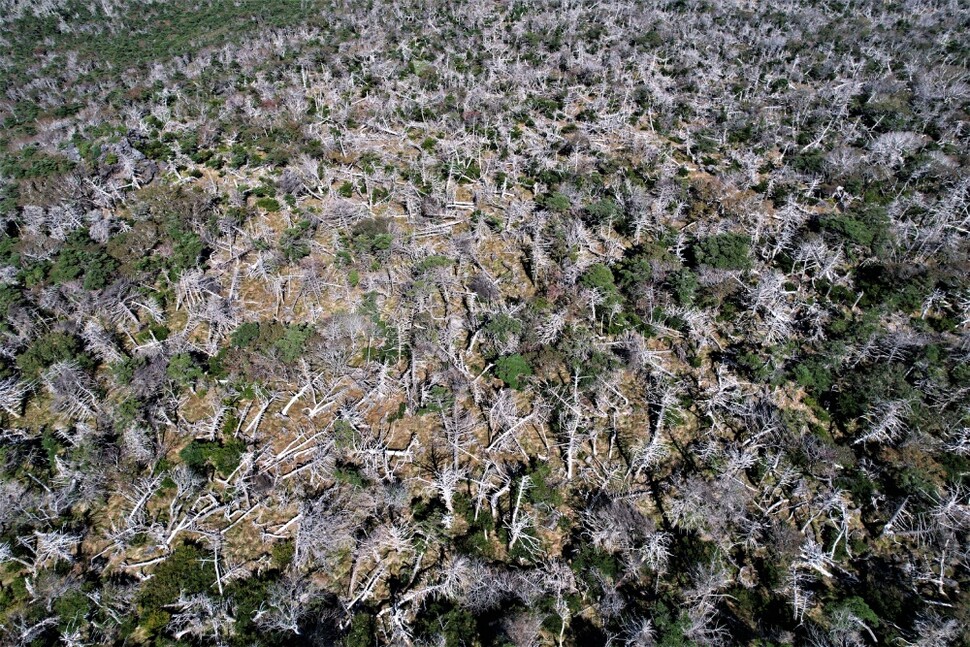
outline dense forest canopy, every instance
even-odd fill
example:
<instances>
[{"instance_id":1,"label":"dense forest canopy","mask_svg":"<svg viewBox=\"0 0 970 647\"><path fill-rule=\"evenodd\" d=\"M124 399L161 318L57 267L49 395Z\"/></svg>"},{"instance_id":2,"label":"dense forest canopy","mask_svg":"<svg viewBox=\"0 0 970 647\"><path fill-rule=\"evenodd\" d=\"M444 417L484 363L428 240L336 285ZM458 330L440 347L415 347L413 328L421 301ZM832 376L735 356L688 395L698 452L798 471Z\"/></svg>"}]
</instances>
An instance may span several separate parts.
<instances>
[{"instance_id":1,"label":"dense forest canopy","mask_svg":"<svg viewBox=\"0 0 970 647\"><path fill-rule=\"evenodd\" d=\"M2 0L0 21L0 645L43 645L628 646L970 646L970 156L970 9L960 1L463 0Z\"/></svg>"}]
</instances>

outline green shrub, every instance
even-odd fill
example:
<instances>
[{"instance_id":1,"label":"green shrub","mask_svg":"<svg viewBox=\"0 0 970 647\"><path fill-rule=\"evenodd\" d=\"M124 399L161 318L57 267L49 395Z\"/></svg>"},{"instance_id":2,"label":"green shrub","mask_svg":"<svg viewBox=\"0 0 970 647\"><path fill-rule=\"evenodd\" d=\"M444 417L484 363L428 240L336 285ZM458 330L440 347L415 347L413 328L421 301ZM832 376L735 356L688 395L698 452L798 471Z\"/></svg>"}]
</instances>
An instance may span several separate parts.
<instances>
[{"instance_id":1,"label":"green shrub","mask_svg":"<svg viewBox=\"0 0 970 647\"><path fill-rule=\"evenodd\" d=\"M260 326L259 322L246 322L239 325L232 334L230 339L230 343L237 348L246 348L251 346L259 336L260 332Z\"/></svg>"},{"instance_id":2,"label":"green shrub","mask_svg":"<svg viewBox=\"0 0 970 647\"><path fill-rule=\"evenodd\" d=\"M890 220L884 208L871 205L864 208L840 214L835 214L823 217L818 221L821 230L839 238L845 243L869 249L875 253L883 251L890 241Z\"/></svg>"},{"instance_id":3,"label":"green shrub","mask_svg":"<svg viewBox=\"0 0 970 647\"><path fill-rule=\"evenodd\" d=\"M892 309L907 312L918 311L924 299L938 283L928 268L911 265L899 265L879 263L858 266L854 272L855 287L863 294L858 304L865 306L885 305Z\"/></svg>"},{"instance_id":4,"label":"green shrub","mask_svg":"<svg viewBox=\"0 0 970 647\"><path fill-rule=\"evenodd\" d=\"M572 560L570 567L580 577L585 579L594 586L597 581L596 574L597 572L608 578L613 578L619 574L620 570L619 560L609 553L590 544L584 543Z\"/></svg>"},{"instance_id":5,"label":"green shrub","mask_svg":"<svg viewBox=\"0 0 970 647\"><path fill-rule=\"evenodd\" d=\"M65 247L58 255L48 273L48 279L54 283L58 284L73 280L81 276L84 272L84 267L87 262L87 254L82 250L69 247Z\"/></svg>"},{"instance_id":6,"label":"green shrub","mask_svg":"<svg viewBox=\"0 0 970 647\"><path fill-rule=\"evenodd\" d=\"M285 363L290 364L295 362L304 355L306 343L314 331L311 327L304 325L296 325L287 327L282 337L274 344L274 348L277 352L280 359Z\"/></svg>"},{"instance_id":7,"label":"green shrub","mask_svg":"<svg viewBox=\"0 0 970 647\"><path fill-rule=\"evenodd\" d=\"M553 506L560 506L564 501L563 494L558 484L554 481L550 464L546 462L540 462L533 468L529 474L531 482L531 486L527 492L528 500L534 504L547 504Z\"/></svg>"},{"instance_id":8,"label":"green shrub","mask_svg":"<svg viewBox=\"0 0 970 647\"><path fill-rule=\"evenodd\" d=\"M420 261L415 268L415 274L421 274L427 272L435 268L445 267L449 267L453 265L454 261L446 256L438 255L432 255Z\"/></svg>"},{"instance_id":9,"label":"green shrub","mask_svg":"<svg viewBox=\"0 0 970 647\"><path fill-rule=\"evenodd\" d=\"M667 284L674 296L675 300L678 305L687 307L693 305L700 285L696 274L689 269L684 268L668 276Z\"/></svg>"},{"instance_id":10,"label":"green shrub","mask_svg":"<svg viewBox=\"0 0 970 647\"><path fill-rule=\"evenodd\" d=\"M224 443L214 441L194 440L180 451L179 455L184 464L196 471L205 472L210 466L224 476L228 476L238 467L242 454L246 449L244 441L237 439L232 439Z\"/></svg>"},{"instance_id":11,"label":"green shrub","mask_svg":"<svg viewBox=\"0 0 970 647\"><path fill-rule=\"evenodd\" d=\"M793 376L797 383L816 395L826 392L830 389L834 381L831 369L830 362L823 358L810 358L795 365L793 369Z\"/></svg>"},{"instance_id":12,"label":"green shrub","mask_svg":"<svg viewBox=\"0 0 970 647\"><path fill-rule=\"evenodd\" d=\"M255 204L259 208L269 212L278 212L281 208L281 204L274 198L270 197L258 198Z\"/></svg>"},{"instance_id":13,"label":"green shrub","mask_svg":"<svg viewBox=\"0 0 970 647\"><path fill-rule=\"evenodd\" d=\"M188 386L204 376L204 371L196 362L192 355L188 353L180 353L173 356L170 360L166 370L168 377L178 384L184 386Z\"/></svg>"},{"instance_id":14,"label":"green shrub","mask_svg":"<svg viewBox=\"0 0 970 647\"><path fill-rule=\"evenodd\" d=\"M655 611L662 605L658 604L655 608L653 619L659 639L656 644L660 647L696 647L697 644L686 637L685 632L690 625L690 620L685 611L677 612L678 605L663 606L661 611Z\"/></svg>"},{"instance_id":15,"label":"green shrub","mask_svg":"<svg viewBox=\"0 0 970 647\"><path fill-rule=\"evenodd\" d=\"M271 554L275 567L282 570L291 564L295 553L295 543L291 539L274 543L271 549Z\"/></svg>"},{"instance_id":16,"label":"green shrub","mask_svg":"<svg viewBox=\"0 0 970 647\"><path fill-rule=\"evenodd\" d=\"M339 465L334 468L333 479L338 482L347 484L356 489L363 489L370 483L357 466L350 465Z\"/></svg>"},{"instance_id":17,"label":"green shrub","mask_svg":"<svg viewBox=\"0 0 970 647\"><path fill-rule=\"evenodd\" d=\"M350 198L353 196L355 189L354 184L348 181L344 181L338 188L337 191L340 196L346 198Z\"/></svg>"},{"instance_id":18,"label":"green shrub","mask_svg":"<svg viewBox=\"0 0 970 647\"><path fill-rule=\"evenodd\" d=\"M848 612L871 627L875 628L879 627L881 623L880 619L876 614L862 598L858 596L853 596L836 603L831 603L826 606L827 615L831 616L838 611Z\"/></svg>"},{"instance_id":19,"label":"green shrub","mask_svg":"<svg viewBox=\"0 0 970 647\"><path fill-rule=\"evenodd\" d=\"M86 616L90 611L91 606L90 601L83 591L75 590L68 593L58 598L54 603L53 607L58 617L58 625L63 630L81 626L85 621Z\"/></svg>"},{"instance_id":20,"label":"green shrub","mask_svg":"<svg viewBox=\"0 0 970 647\"><path fill-rule=\"evenodd\" d=\"M536 111L549 118L554 118L557 112L563 109L564 105L562 98L556 96L552 97L545 97L535 96L530 99L531 107Z\"/></svg>"},{"instance_id":21,"label":"green shrub","mask_svg":"<svg viewBox=\"0 0 970 647\"><path fill-rule=\"evenodd\" d=\"M746 236L734 233L725 233L708 237L697 242L691 249L695 265L705 265L716 269L737 270L749 269L751 263L749 257L750 239Z\"/></svg>"},{"instance_id":22,"label":"green shrub","mask_svg":"<svg viewBox=\"0 0 970 647\"><path fill-rule=\"evenodd\" d=\"M199 235L193 232L173 228L169 232L173 239L174 247L169 263L172 278L177 278L184 271L198 266L207 248L204 242Z\"/></svg>"},{"instance_id":23,"label":"green shrub","mask_svg":"<svg viewBox=\"0 0 970 647\"><path fill-rule=\"evenodd\" d=\"M312 234L312 224L310 220L303 219L293 227L286 229L281 236L280 244L280 248L286 258L291 262L300 260L310 254L310 246L308 234Z\"/></svg>"},{"instance_id":24,"label":"green shrub","mask_svg":"<svg viewBox=\"0 0 970 647\"><path fill-rule=\"evenodd\" d=\"M134 376L134 372L140 362L134 358L129 357L118 361L110 365L110 369L116 381L121 385L126 385L130 383Z\"/></svg>"},{"instance_id":25,"label":"green shrub","mask_svg":"<svg viewBox=\"0 0 970 647\"><path fill-rule=\"evenodd\" d=\"M650 281L653 274L651 260L647 254L640 253L624 258L617 267L614 276L615 281L620 290L629 297L634 296L638 287Z\"/></svg>"},{"instance_id":26,"label":"green shrub","mask_svg":"<svg viewBox=\"0 0 970 647\"><path fill-rule=\"evenodd\" d=\"M886 362L860 366L840 378L828 408L835 419L844 423L864 415L869 408L880 402L898 400L913 400L913 388L907 381L911 368L900 363L890 363Z\"/></svg>"},{"instance_id":27,"label":"green shrub","mask_svg":"<svg viewBox=\"0 0 970 647\"><path fill-rule=\"evenodd\" d=\"M565 363L573 373L581 375L580 384L587 384L598 376L606 373L617 365L617 356L613 353L602 350L589 342L596 336L587 325L567 325L563 331L560 338L555 347Z\"/></svg>"},{"instance_id":28,"label":"green shrub","mask_svg":"<svg viewBox=\"0 0 970 647\"><path fill-rule=\"evenodd\" d=\"M470 647L481 644L478 633L475 617L470 611L443 601L435 601L427 605L420 621L416 623L422 633L428 637L434 636L438 638L434 643L446 647Z\"/></svg>"},{"instance_id":29,"label":"green shrub","mask_svg":"<svg viewBox=\"0 0 970 647\"><path fill-rule=\"evenodd\" d=\"M90 259L85 270L83 286L86 290L98 290L107 286L113 279L118 266L116 261L106 254L100 252Z\"/></svg>"},{"instance_id":30,"label":"green shrub","mask_svg":"<svg viewBox=\"0 0 970 647\"><path fill-rule=\"evenodd\" d=\"M75 164L65 157L42 152L35 146L28 146L15 153L0 157L0 174L16 179L32 179L64 174L74 168Z\"/></svg>"},{"instance_id":31,"label":"green shrub","mask_svg":"<svg viewBox=\"0 0 970 647\"><path fill-rule=\"evenodd\" d=\"M385 218L368 218L359 222L352 228L349 242L352 249L358 253L367 254L373 254L390 249L394 237L390 232L390 221Z\"/></svg>"},{"instance_id":32,"label":"green shrub","mask_svg":"<svg viewBox=\"0 0 970 647\"><path fill-rule=\"evenodd\" d=\"M543 206L550 211L561 213L569 211L571 207L571 201L567 196L561 193L555 192L545 197L542 201Z\"/></svg>"},{"instance_id":33,"label":"green shrub","mask_svg":"<svg viewBox=\"0 0 970 647\"><path fill-rule=\"evenodd\" d=\"M349 631L343 642L344 647L371 647L375 644L376 627L376 623L373 615L366 613L356 613L352 618Z\"/></svg>"},{"instance_id":34,"label":"green shrub","mask_svg":"<svg viewBox=\"0 0 970 647\"><path fill-rule=\"evenodd\" d=\"M111 281L117 268L117 262L105 253L100 246L90 239L86 229L79 229L72 232L49 269L47 278L56 284L62 283L84 277L83 285L85 289L92 290L103 288Z\"/></svg>"},{"instance_id":35,"label":"green shrub","mask_svg":"<svg viewBox=\"0 0 970 647\"><path fill-rule=\"evenodd\" d=\"M522 331L522 324L519 320L504 313L498 313L489 320L484 328L502 344L512 335L519 335Z\"/></svg>"},{"instance_id":36,"label":"green shrub","mask_svg":"<svg viewBox=\"0 0 970 647\"><path fill-rule=\"evenodd\" d=\"M0 263L11 265L19 265L21 256L17 250L18 240L16 237L0 233Z\"/></svg>"},{"instance_id":37,"label":"green shrub","mask_svg":"<svg viewBox=\"0 0 970 647\"><path fill-rule=\"evenodd\" d=\"M495 368L495 372L496 376L513 389L519 390L523 385L521 379L533 375L533 370L525 358L518 354L508 355L497 360Z\"/></svg>"},{"instance_id":38,"label":"green shrub","mask_svg":"<svg viewBox=\"0 0 970 647\"><path fill-rule=\"evenodd\" d=\"M610 268L602 264L594 264L584 273L580 279L580 283L587 288L599 290L604 296L616 295L617 289L614 280L614 276Z\"/></svg>"},{"instance_id":39,"label":"green shrub","mask_svg":"<svg viewBox=\"0 0 970 647\"><path fill-rule=\"evenodd\" d=\"M216 577L211 555L207 555L193 545L183 545L176 548L169 557L154 569L153 577L145 582L138 597L138 610L143 622L154 614L163 614L167 617L161 624L167 622L168 613L164 610L165 606L176 602L182 592L190 595L206 592L215 582Z\"/></svg>"},{"instance_id":40,"label":"green shrub","mask_svg":"<svg viewBox=\"0 0 970 647\"><path fill-rule=\"evenodd\" d=\"M264 353L271 353L278 359L285 363L290 364L295 362L305 354L306 343L313 334L313 327L306 325L285 325L278 322L246 322L237 327L231 336L230 343L233 347L241 349L250 349Z\"/></svg>"},{"instance_id":41,"label":"green shrub","mask_svg":"<svg viewBox=\"0 0 970 647\"><path fill-rule=\"evenodd\" d=\"M92 369L95 363L84 351L84 347L81 341L73 335L65 333L53 332L45 335L35 340L28 349L17 358L16 363L25 376L29 378L36 378L44 370L57 362L66 361L74 361L84 369Z\"/></svg>"},{"instance_id":42,"label":"green shrub","mask_svg":"<svg viewBox=\"0 0 970 647\"><path fill-rule=\"evenodd\" d=\"M591 224L595 225L610 224L617 223L622 216L622 211L617 203L611 199L607 198L588 205L584 208L584 219Z\"/></svg>"},{"instance_id":43,"label":"green shrub","mask_svg":"<svg viewBox=\"0 0 970 647\"><path fill-rule=\"evenodd\" d=\"M435 413L444 411L452 406L455 400L453 393L447 387L440 385L433 385L429 390L428 397L424 398L423 406L417 412L418 415L423 415L429 413Z\"/></svg>"},{"instance_id":44,"label":"green shrub","mask_svg":"<svg viewBox=\"0 0 970 647\"><path fill-rule=\"evenodd\" d=\"M817 151L798 154L792 159L791 166L797 171L810 174L820 174L824 168L824 154Z\"/></svg>"}]
</instances>

